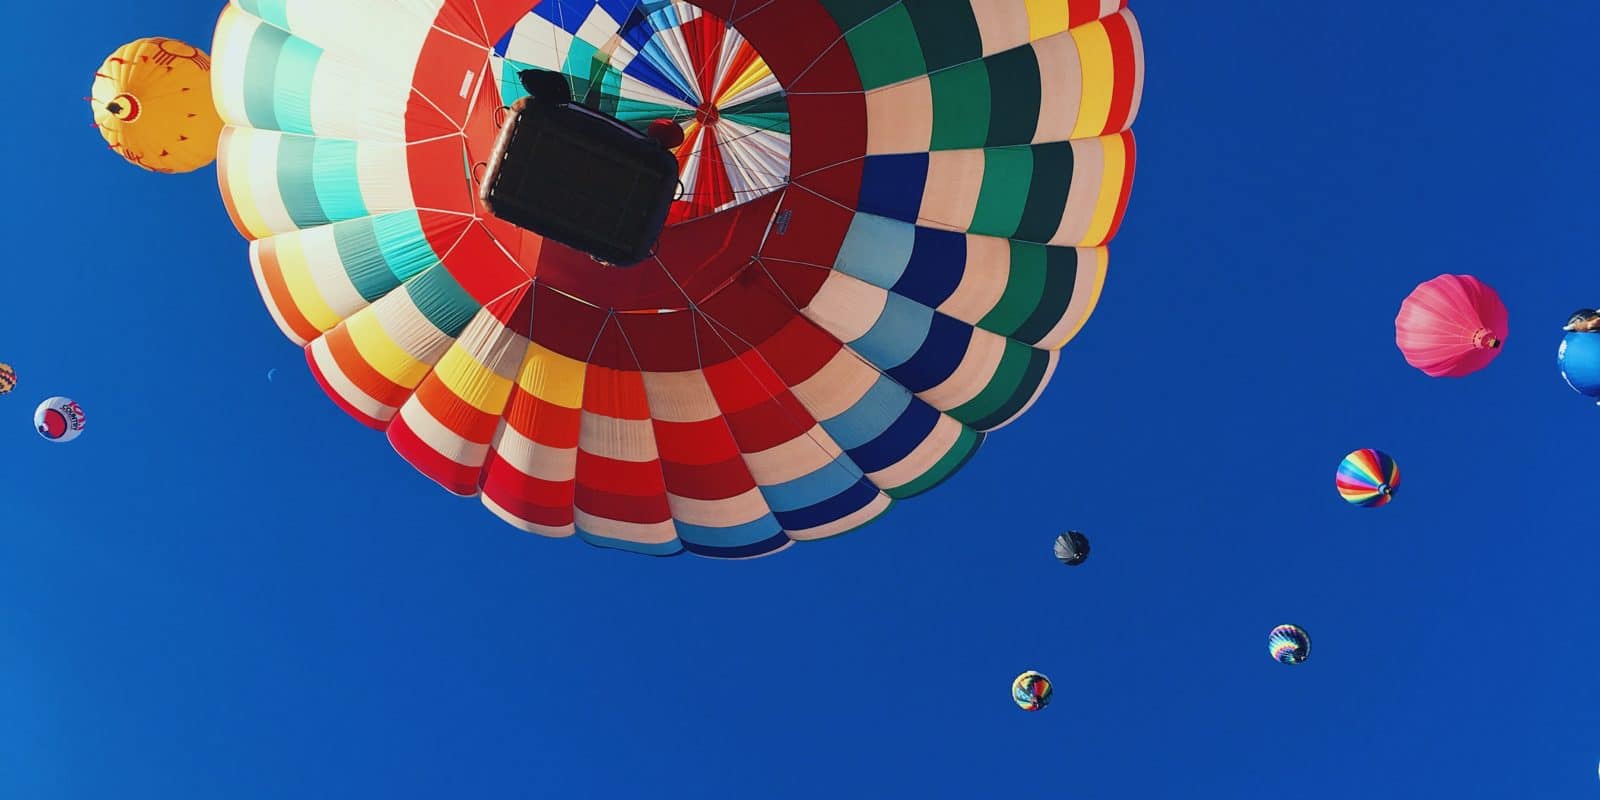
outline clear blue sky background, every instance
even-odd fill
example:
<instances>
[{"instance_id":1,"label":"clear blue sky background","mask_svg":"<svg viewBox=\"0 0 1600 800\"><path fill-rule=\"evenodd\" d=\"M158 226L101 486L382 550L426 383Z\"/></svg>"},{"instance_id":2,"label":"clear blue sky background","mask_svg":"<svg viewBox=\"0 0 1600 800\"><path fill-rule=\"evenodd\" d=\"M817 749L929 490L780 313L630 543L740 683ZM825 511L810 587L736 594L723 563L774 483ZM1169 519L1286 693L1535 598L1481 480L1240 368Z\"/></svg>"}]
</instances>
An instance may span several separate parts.
<instances>
[{"instance_id":1,"label":"clear blue sky background","mask_svg":"<svg viewBox=\"0 0 1600 800\"><path fill-rule=\"evenodd\" d=\"M15 37L5 103L7 257L0 273L0 359L19 368L22 384L0 407L0 798L882 798L1127 798L1574 797L1594 795L1600 754L1594 454L1600 411L1566 388L1553 365L1560 324L1574 307L1596 303L1596 12L1586 4L1185 2L1136 2L1148 57L1137 181L1102 303L1035 410L991 439L964 473L859 534L752 562L652 559L518 534L412 472L382 440L328 403L264 310L209 170L180 178L141 173L105 152L82 101L98 61L123 40L156 33L209 43L214 4L153 0L137 3L24 3L6 12ZM1393 344L1393 314L1414 284L1445 271L1473 272L1497 287L1513 313L1506 353L1483 374L1433 381L1406 366ZM1405 471L1400 500L1376 512L1345 507L1331 482L1340 456L1363 445L1390 450ZM50 445L31 432L33 403L56 392L82 401L90 429L72 445ZM1264 636L1283 621L1305 625L1316 642L1311 662L1294 669L1269 661ZM1010 678L1030 667L1056 678L1055 704L1030 716L1009 701ZM1072 571L1050 558L1051 539L1068 526L1092 533L1094 558Z\"/></svg>"}]
</instances>

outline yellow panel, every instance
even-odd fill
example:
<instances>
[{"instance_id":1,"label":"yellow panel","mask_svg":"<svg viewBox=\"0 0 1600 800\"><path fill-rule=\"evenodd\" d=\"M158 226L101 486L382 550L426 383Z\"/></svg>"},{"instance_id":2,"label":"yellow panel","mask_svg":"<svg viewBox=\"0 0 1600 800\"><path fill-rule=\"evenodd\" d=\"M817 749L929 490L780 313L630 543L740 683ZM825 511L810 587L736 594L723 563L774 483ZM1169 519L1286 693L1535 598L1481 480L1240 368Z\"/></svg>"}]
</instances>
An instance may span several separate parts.
<instances>
[{"instance_id":1,"label":"yellow panel","mask_svg":"<svg viewBox=\"0 0 1600 800\"><path fill-rule=\"evenodd\" d=\"M1026 0L1029 23L1029 40L1034 41L1068 30L1069 21L1069 3L1065 0Z\"/></svg>"},{"instance_id":2,"label":"yellow panel","mask_svg":"<svg viewBox=\"0 0 1600 800\"><path fill-rule=\"evenodd\" d=\"M320 331L328 331L339 324L342 318L329 307L314 284L299 235L290 234L277 237L275 241L277 258L281 274L289 290L295 306L307 320Z\"/></svg>"},{"instance_id":3,"label":"yellow panel","mask_svg":"<svg viewBox=\"0 0 1600 800\"><path fill-rule=\"evenodd\" d=\"M1126 147L1120 135L1114 134L1101 137L1104 156L1104 170L1099 197L1092 220L1084 241L1084 246L1100 246L1108 239L1120 198L1126 170L1128 165Z\"/></svg>"},{"instance_id":4,"label":"yellow panel","mask_svg":"<svg viewBox=\"0 0 1600 800\"><path fill-rule=\"evenodd\" d=\"M344 323L357 349L365 361L387 379L398 385L414 389L429 372L429 365L413 358L384 330L374 310L377 306L369 306L351 317Z\"/></svg>"},{"instance_id":5,"label":"yellow panel","mask_svg":"<svg viewBox=\"0 0 1600 800\"><path fill-rule=\"evenodd\" d=\"M450 347L434 368L434 373L447 388L460 399L485 414L497 416L504 411L510 394L512 383L477 361L459 343Z\"/></svg>"},{"instance_id":6,"label":"yellow panel","mask_svg":"<svg viewBox=\"0 0 1600 800\"><path fill-rule=\"evenodd\" d=\"M730 84L717 100L719 103L724 98L736 96L741 92L771 76L771 72L764 61L758 60L748 66L744 72L734 81Z\"/></svg>"},{"instance_id":7,"label":"yellow panel","mask_svg":"<svg viewBox=\"0 0 1600 800\"><path fill-rule=\"evenodd\" d=\"M1096 21L1070 31L1077 44L1083 77L1082 84L1082 99L1073 138L1097 137L1104 129L1109 116L1113 95L1115 75L1112 47L1103 23Z\"/></svg>"},{"instance_id":8,"label":"yellow panel","mask_svg":"<svg viewBox=\"0 0 1600 800\"><path fill-rule=\"evenodd\" d=\"M583 363L551 351L536 343L531 343L524 358L517 381L524 390L543 401L568 408L576 409L582 406L583 389L586 371Z\"/></svg>"}]
</instances>

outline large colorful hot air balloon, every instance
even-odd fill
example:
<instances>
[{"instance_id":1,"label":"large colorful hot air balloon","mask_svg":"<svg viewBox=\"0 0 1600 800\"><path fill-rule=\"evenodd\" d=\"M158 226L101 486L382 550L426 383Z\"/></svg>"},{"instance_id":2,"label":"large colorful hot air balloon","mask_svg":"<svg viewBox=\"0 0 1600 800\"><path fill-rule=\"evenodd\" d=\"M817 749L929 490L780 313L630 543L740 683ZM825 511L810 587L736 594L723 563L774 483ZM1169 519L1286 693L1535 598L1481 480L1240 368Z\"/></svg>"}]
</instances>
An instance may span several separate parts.
<instances>
[{"instance_id":1,"label":"large colorful hot air balloon","mask_svg":"<svg viewBox=\"0 0 1600 800\"><path fill-rule=\"evenodd\" d=\"M1565 335L1558 349L1558 366L1564 379L1573 390L1588 397L1600 399L1600 333L1582 332L1573 332Z\"/></svg>"},{"instance_id":2,"label":"large colorful hot air balloon","mask_svg":"<svg viewBox=\"0 0 1600 800\"><path fill-rule=\"evenodd\" d=\"M1461 377L1483 368L1499 354L1507 333L1508 315L1505 306L1492 288L1472 275L1439 275L1421 284L1406 298L1395 321L1396 342L1409 364L1433 377Z\"/></svg>"},{"instance_id":3,"label":"large colorful hot air balloon","mask_svg":"<svg viewBox=\"0 0 1600 800\"><path fill-rule=\"evenodd\" d=\"M1048 677L1036 671L1028 670L1018 675L1014 680L1012 687L1012 696L1015 703L1025 711L1037 711L1049 704L1053 691L1052 683Z\"/></svg>"},{"instance_id":4,"label":"large colorful hot air balloon","mask_svg":"<svg viewBox=\"0 0 1600 800\"><path fill-rule=\"evenodd\" d=\"M130 162L150 171L165 173L189 172L210 164L216 157L218 136L223 125L212 102L210 61L204 52L179 40L167 38L144 38L125 44L110 55L95 73L91 98L94 120L111 149Z\"/></svg>"},{"instance_id":5,"label":"large colorful hot air balloon","mask_svg":"<svg viewBox=\"0 0 1600 800\"><path fill-rule=\"evenodd\" d=\"M386 435L401 456L453 493L481 496L491 511L520 529L646 553L749 557L850 530L945 479L969 459L986 433L1016 418L1035 400L1101 293L1107 251L1130 195L1143 62L1136 21L1116 0L889 2L606 0L341 0L235 0L221 15L215 36L216 102L226 122L218 158L222 197L249 246L258 286L279 328L305 347L312 370L336 404ZM682 122L687 140L676 149L683 189L650 260L621 269L497 219L479 201L476 187L525 68L563 71L575 98L642 129L660 117Z\"/></svg>"},{"instance_id":6,"label":"large colorful hot air balloon","mask_svg":"<svg viewBox=\"0 0 1600 800\"><path fill-rule=\"evenodd\" d=\"M1379 507L1391 501L1400 484L1400 472L1394 459L1386 453L1373 449L1361 449L1349 453L1341 462L1336 473L1336 488L1343 499L1350 504L1362 507Z\"/></svg>"},{"instance_id":7,"label":"large colorful hot air balloon","mask_svg":"<svg viewBox=\"0 0 1600 800\"><path fill-rule=\"evenodd\" d=\"M14 390L17 384L17 375L14 369L8 364L0 363L0 395L7 394Z\"/></svg>"},{"instance_id":8,"label":"large colorful hot air balloon","mask_svg":"<svg viewBox=\"0 0 1600 800\"><path fill-rule=\"evenodd\" d=\"M79 404L68 397L56 396L45 400L36 409L34 417L35 428L41 436L48 440L63 443L76 439L84 430L86 418Z\"/></svg>"}]
</instances>

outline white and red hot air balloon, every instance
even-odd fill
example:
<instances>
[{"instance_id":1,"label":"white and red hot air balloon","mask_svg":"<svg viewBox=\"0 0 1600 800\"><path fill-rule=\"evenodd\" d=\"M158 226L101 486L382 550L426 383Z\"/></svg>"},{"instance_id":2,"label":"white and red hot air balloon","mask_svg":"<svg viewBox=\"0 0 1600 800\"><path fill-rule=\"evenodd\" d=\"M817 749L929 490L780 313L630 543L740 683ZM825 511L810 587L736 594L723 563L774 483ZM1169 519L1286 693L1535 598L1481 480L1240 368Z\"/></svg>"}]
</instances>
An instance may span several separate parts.
<instances>
[{"instance_id":1,"label":"white and red hot air balloon","mask_svg":"<svg viewBox=\"0 0 1600 800\"><path fill-rule=\"evenodd\" d=\"M1484 368L1499 354L1507 334L1508 314L1497 292L1474 276L1445 274L1420 284L1404 301L1395 322L1397 344L1409 364L1432 377L1462 377Z\"/></svg>"}]
</instances>

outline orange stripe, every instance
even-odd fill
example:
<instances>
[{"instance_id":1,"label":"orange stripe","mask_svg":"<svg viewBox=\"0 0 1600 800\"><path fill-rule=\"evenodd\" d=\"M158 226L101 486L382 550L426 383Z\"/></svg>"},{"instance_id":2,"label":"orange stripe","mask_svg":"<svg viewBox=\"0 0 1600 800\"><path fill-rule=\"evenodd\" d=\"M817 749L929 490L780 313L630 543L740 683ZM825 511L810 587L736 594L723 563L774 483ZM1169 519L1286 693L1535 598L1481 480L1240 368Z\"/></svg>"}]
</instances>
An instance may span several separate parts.
<instances>
[{"instance_id":1,"label":"orange stripe","mask_svg":"<svg viewBox=\"0 0 1600 800\"><path fill-rule=\"evenodd\" d=\"M469 442L483 444L490 442L497 427L498 417L484 413L456 395L436 375L430 374L415 391L414 396L423 408L438 422L455 435Z\"/></svg>"},{"instance_id":2,"label":"orange stripe","mask_svg":"<svg viewBox=\"0 0 1600 800\"><path fill-rule=\"evenodd\" d=\"M224 202L225 208L232 222L241 235L248 239L251 235L240 217L232 197L231 186L228 176L228 159L226 154L235 129L231 125L223 129L218 152L222 154L216 161L219 192Z\"/></svg>"},{"instance_id":3,"label":"orange stripe","mask_svg":"<svg viewBox=\"0 0 1600 800\"><path fill-rule=\"evenodd\" d=\"M555 448L576 448L579 440L581 414L579 410L564 407L541 400L517 386L513 388L505 417L509 425L525 437L540 444Z\"/></svg>"},{"instance_id":4,"label":"orange stripe","mask_svg":"<svg viewBox=\"0 0 1600 800\"><path fill-rule=\"evenodd\" d=\"M639 373L622 371L590 364L587 369L584 390L583 407L586 412L620 419L643 420L650 418L643 381Z\"/></svg>"},{"instance_id":5,"label":"orange stripe","mask_svg":"<svg viewBox=\"0 0 1600 800\"><path fill-rule=\"evenodd\" d=\"M294 302L291 294L283 278L276 254L275 238L267 238L255 241L262 275L270 295L266 300L274 306L297 336L308 342L317 339L322 332L308 321Z\"/></svg>"},{"instance_id":6,"label":"orange stripe","mask_svg":"<svg viewBox=\"0 0 1600 800\"><path fill-rule=\"evenodd\" d=\"M411 389L394 383L377 371L359 352L345 324L342 323L324 334L324 340L337 365L347 378L369 396L387 406L398 408L411 393Z\"/></svg>"}]
</instances>

